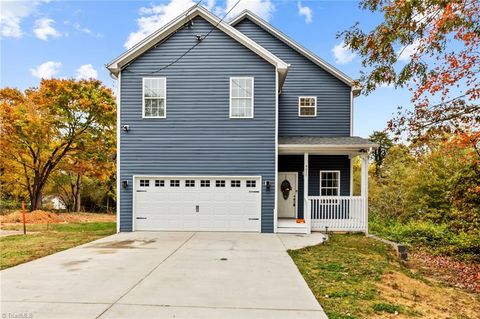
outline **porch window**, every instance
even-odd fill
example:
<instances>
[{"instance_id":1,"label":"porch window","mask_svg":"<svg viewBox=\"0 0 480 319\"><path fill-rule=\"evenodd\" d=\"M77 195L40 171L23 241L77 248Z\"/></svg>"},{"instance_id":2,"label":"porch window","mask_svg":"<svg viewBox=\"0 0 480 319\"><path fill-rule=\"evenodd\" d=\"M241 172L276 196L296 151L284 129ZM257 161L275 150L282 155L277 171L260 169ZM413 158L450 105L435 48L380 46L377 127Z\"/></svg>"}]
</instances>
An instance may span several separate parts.
<instances>
[{"instance_id":1,"label":"porch window","mask_svg":"<svg viewBox=\"0 0 480 319\"><path fill-rule=\"evenodd\" d=\"M340 194L340 171L320 171L320 196L339 196Z\"/></svg>"},{"instance_id":2,"label":"porch window","mask_svg":"<svg viewBox=\"0 0 480 319\"><path fill-rule=\"evenodd\" d=\"M298 101L299 105L299 117L316 117L317 113L317 97L315 96L300 96Z\"/></svg>"},{"instance_id":3,"label":"porch window","mask_svg":"<svg viewBox=\"0 0 480 319\"><path fill-rule=\"evenodd\" d=\"M254 118L254 77L230 77L230 118Z\"/></svg>"},{"instance_id":4,"label":"porch window","mask_svg":"<svg viewBox=\"0 0 480 319\"><path fill-rule=\"evenodd\" d=\"M162 77L156 77L154 78L143 78L143 118L166 118L166 78Z\"/></svg>"}]
</instances>

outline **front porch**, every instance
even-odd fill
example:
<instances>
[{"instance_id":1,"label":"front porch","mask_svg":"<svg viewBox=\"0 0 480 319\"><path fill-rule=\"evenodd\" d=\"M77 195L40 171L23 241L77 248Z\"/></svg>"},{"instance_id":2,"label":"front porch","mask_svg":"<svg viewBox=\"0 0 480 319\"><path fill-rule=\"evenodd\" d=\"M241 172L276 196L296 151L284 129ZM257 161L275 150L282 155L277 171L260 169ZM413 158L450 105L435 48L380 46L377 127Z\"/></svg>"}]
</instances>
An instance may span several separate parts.
<instances>
[{"instance_id":1,"label":"front porch","mask_svg":"<svg viewBox=\"0 0 480 319\"><path fill-rule=\"evenodd\" d=\"M307 234L313 231L343 231L368 232L368 153L377 145L367 140L357 137L328 138L324 137L289 137L279 139L279 151L277 181L277 204L275 224L277 233L298 233ZM361 190L359 195L353 196L353 159L358 156L361 158Z\"/></svg>"}]
</instances>

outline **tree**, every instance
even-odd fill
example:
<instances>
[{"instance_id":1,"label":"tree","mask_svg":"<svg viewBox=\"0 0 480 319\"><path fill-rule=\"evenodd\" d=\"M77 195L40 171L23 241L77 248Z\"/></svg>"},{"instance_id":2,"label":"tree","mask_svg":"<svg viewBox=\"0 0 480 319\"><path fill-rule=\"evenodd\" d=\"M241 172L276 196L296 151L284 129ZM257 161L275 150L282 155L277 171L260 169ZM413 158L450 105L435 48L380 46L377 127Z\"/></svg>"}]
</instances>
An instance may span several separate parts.
<instances>
[{"instance_id":1,"label":"tree","mask_svg":"<svg viewBox=\"0 0 480 319\"><path fill-rule=\"evenodd\" d=\"M368 32L363 31L358 23L346 31L339 34L347 46L361 56L363 69L359 81L363 93L368 94L381 85L389 84L398 87L409 87L412 92L413 110L399 110L397 117L389 123L389 129L398 134L407 131L410 136L420 136L432 128L441 129L448 132L465 132L478 131L480 120L480 107L478 101L480 97L480 29L480 0L364 0L359 4L362 9L383 14L383 21ZM473 139L469 146L479 149ZM406 64L402 65L403 60L408 60Z\"/></svg>"},{"instance_id":2,"label":"tree","mask_svg":"<svg viewBox=\"0 0 480 319\"><path fill-rule=\"evenodd\" d=\"M43 79L38 88L27 89L23 92L10 88L5 88L0 90L1 139L0 144L2 167L6 176L16 176L17 181L27 190L30 200L30 210L38 209L41 205L42 194L51 175L68 156L79 156L94 143L104 140L105 133L114 130L115 122L115 101L111 90L103 85L100 81L94 79L77 81L70 79L66 80L56 79L47 80Z\"/></svg>"},{"instance_id":3,"label":"tree","mask_svg":"<svg viewBox=\"0 0 480 319\"><path fill-rule=\"evenodd\" d=\"M386 132L375 131L369 136L369 140L377 144L378 146L372 153L373 158L375 163L375 173L378 177L381 167L389 149L393 146L393 141L391 140Z\"/></svg>"}]
</instances>

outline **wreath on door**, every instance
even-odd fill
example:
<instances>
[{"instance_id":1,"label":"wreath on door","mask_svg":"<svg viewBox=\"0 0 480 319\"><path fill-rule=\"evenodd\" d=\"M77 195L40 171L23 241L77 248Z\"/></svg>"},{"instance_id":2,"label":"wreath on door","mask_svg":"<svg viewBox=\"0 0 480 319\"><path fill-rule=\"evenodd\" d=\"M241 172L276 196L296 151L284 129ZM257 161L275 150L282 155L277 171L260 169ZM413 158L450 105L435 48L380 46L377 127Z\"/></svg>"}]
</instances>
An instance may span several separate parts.
<instances>
[{"instance_id":1,"label":"wreath on door","mask_svg":"<svg viewBox=\"0 0 480 319\"><path fill-rule=\"evenodd\" d=\"M289 194L292 189L290 182L288 180L284 180L281 184L281 189L282 195L285 200L287 200L289 196Z\"/></svg>"}]
</instances>

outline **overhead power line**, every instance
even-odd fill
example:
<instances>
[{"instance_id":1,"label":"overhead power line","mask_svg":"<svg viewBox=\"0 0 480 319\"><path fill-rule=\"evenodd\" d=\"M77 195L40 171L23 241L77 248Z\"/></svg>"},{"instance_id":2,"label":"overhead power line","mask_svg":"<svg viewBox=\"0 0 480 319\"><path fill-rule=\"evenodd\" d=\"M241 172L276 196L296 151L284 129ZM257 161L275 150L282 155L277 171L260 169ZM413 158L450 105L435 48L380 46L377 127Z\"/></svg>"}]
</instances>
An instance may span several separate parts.
<instances>
[{"instance_id":1,"label":"overhead power line","mask_svg":"<svg viewBox=\"0 0 480 319\"><path fill-rule=\"evenodd\" d=\"M186 51L171 62L164 66L160 68L150 72L143 73L139 73L126 70L127 72L142 75L148 75L157 73L162 71L170 67L175 64L195 48L201 43L208 38L209 35L217 28L219 24L223 22L224 20L242 0L238 0L212 28L209 31L205 36L200 36L197 38L197 42L188 49ZM192 9L200 4L204 0L200 0ZM189 10L186 14L187 17L191 10ZM162 43L171 37L170 35L166 40L162 41ZM185 22L188 23L189 21Z\"/></svg>"}]
</instances>

